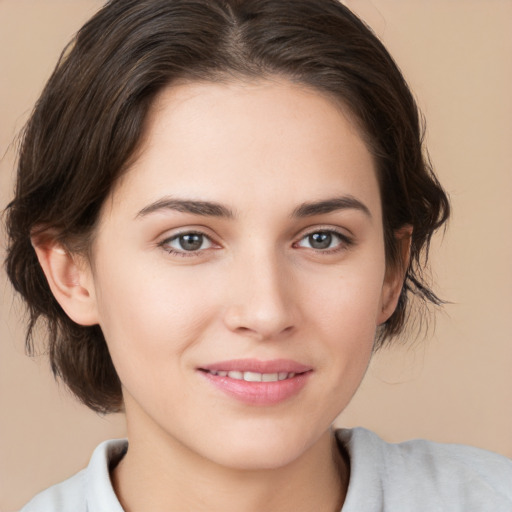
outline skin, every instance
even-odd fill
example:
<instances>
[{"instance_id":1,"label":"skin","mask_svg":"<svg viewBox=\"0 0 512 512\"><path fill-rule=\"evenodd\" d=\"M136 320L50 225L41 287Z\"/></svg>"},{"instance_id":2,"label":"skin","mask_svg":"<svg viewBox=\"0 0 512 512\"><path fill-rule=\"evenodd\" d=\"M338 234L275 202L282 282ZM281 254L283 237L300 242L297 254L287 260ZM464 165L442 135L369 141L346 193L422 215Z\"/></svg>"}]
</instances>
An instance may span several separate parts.
<instances>
[{"instance_id":1,"label":"skin","mask_svg":"<svg viewBox=\"0 0 512 512\"><path fill-rule=\"evenodd\" d=\"M375 331L394 311L402 283L402 274L386 268L380 194L372 157L345 108L315 91L283 81L181 84L164 90L153 106L139 157L115 187L103 209L92 249L91 265L51 244L35 247L54 294L70 317L84 325L100 323L123 386L130 450L112 474L115 490L126 512L177 510L294 510L339 510L346 491L349 469L333 443L331 423L348 404L362 380L371 357ZM293 397L272 406L249 405L226 395L210 384L197 368L220 361L245 358L295 360L313 369L303 389ZM168 199L216 202L230 214L222 216L178 211ZM301 205L344 197L344 207L297 216ZM179 234L200 233L200 248L186 252L180 244ZM330 233L331 241L326 249L312 244L313 233Z\"/></svg>"}]
</instances>

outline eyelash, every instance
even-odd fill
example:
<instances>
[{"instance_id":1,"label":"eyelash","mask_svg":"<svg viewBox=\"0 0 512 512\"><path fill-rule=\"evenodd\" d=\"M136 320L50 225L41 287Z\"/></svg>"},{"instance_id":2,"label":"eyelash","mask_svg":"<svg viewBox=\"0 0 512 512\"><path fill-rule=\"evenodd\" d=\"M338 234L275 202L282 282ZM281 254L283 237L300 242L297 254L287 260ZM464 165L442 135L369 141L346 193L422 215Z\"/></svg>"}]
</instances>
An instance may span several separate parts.
<instances>
[{"instance_id":1,"label":"eyelash","mask_svg":"<svg viewBox=\"0 0 512 512\"><path fill-rule=\"evenodd\" d=\"M331 248L321 249L309 248L319 254L334 254L347 249L354 244L353 239L341 232L331 228L326 229L317 229L303 234L299 240L291 245L295 248L300 248L299 243L311 236L321 234L333 235L340 241L335 247ZM202 237L203 241L208 240L212 247L216 245L211 238L211 237L200 231L184 231L167 238L158 244L161 247L169 254L173 256L184 257L197 257L210 248L187 251L185 250L177 250L168 245L172 242L182 237L189 235L196 235Z\"/></svg>"},{"instance_id":2,"label":"eyelash","mask_svg":"<svg viewBox=\"0 0 512 512\"><path fill-rule=\"evenodd\" d=\"M347 249L354 244L354 240L350 237L343 233L335 229L331 228L318 228L314 230L303 234L299 241L293 244L294 247L300 247L298 244L302 241L314 235L323 234L335 236L339 241L335 247L323 249L316 249L313 247L308 247L316 252L315 253L324 255L335 254L342 251Z\"/></svg>"},{"instance_id":3,"label":"eyelash","mask_svg":"<svg viewBox=\"0 0 512 512\"><path fill-rule=\"evenodd\" d=\"M195 251L177 250L169 246L169 244L174 241L182 237L189 235L196 235L202 237L203 241L207 239L212 246L216 245L209 236L199 231L185 231L176 234L164 240L160 243L158 245L164 249L168 253L173 256L184 257L197 257L201 253L208 249L200 249Z\"/></svg>"}]
</instances>

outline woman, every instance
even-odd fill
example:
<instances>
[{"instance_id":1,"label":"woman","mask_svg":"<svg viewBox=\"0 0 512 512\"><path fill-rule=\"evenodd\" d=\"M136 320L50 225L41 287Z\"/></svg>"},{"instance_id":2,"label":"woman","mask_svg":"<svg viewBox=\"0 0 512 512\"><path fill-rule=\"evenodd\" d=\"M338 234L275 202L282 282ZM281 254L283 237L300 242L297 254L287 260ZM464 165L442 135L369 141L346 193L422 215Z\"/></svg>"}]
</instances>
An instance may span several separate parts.
<instances>
[{"instance_id":1,"label":"woman","mask_svg":"<svg viewBox=\"0 0 512 512\"><path fill-rule=\"evenodd\" d=\"M36 497L25 510L280 510L510 510L512 471L510 461L480 450L418 442L392 447L365 430L331 432L330 425L355 393L373 352L403 328L410 294L437 304L439 300L421 279L422 261L433 233L448 219L448 200L423 156L416 105L394 62L372 33L340 3L327 1L111 1L82 29L50 80L29 123L21 150L16 195L8 215L10 243L6 268L15 287L26 300L32 317L28 335L41 315L48 324L52 367L82 402L98 412L126 411L129 440L99 445L86 471Z\"/></svg>"}]
</instances>

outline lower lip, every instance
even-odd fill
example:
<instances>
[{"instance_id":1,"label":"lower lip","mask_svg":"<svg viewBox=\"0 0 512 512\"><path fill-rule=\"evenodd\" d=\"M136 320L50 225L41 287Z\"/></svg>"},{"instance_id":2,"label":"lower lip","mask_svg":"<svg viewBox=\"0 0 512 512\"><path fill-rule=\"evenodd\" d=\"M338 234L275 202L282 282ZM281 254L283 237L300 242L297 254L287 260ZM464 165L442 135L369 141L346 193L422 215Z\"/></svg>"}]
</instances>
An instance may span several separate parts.
<instances>
[{"instance_id":1,"label":"lower lip","mask_svg":"<svg viewBox=\"0 0 512 512\"><path fill-rule=\"evenodd\" d=\"M200 371L201 374L212 384L226 394L246 404L253 405L267 406L276 405L285 401L298 394L304 387L312 372L310 371L299 374L291 378L280 381L270 382L251 382L214 375L208 372Z\"/></svg>"}]
</instances>

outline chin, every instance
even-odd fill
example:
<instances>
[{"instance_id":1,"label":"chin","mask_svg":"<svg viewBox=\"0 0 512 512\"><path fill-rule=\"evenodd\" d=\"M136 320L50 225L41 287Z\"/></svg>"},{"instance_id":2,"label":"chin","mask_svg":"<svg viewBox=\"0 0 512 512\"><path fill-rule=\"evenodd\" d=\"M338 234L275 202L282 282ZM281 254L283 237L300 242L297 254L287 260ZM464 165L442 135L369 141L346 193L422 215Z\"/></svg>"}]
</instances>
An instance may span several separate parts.
<instances>
[{"instance_id":1,"label":"chin","mask_svg":"<svg viewBox=\"0 0 512 512\"><path fill-rule=\"evenodd\" d=\"M276 469L285 467L293 463L305 455L308 451L323 435L315 435L310 432L299 431L295 428L279 429L274 424L273 428L246 429L238 432L230 432L223 442L218 438L218 442L210 439L209 448L210 453L207 457L214 462L225 467L242 471L252 471ZM215 447L214 452L210 450Z\"/></svg>"},{"instance_id":2,"label":"chin","mask_svg":"<svg viewBox=\"0 0 512 512\"><path fill-rule=\"evenodd\" d=\"M215 458L215 462L224 467L239 471L247 471L276 470L288 466L298 459L302 453L295 446L291 449L268 449L260 445L237 450L230 450L221 454Z\"/></svg>"}]
</instances>

